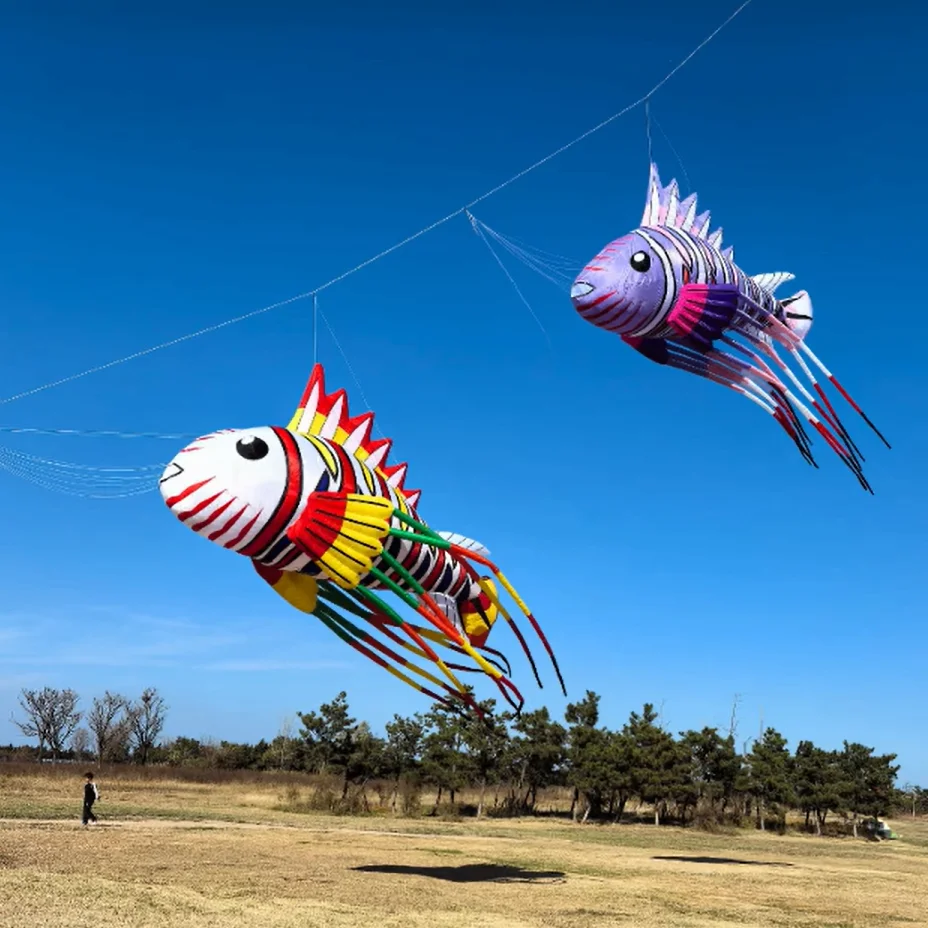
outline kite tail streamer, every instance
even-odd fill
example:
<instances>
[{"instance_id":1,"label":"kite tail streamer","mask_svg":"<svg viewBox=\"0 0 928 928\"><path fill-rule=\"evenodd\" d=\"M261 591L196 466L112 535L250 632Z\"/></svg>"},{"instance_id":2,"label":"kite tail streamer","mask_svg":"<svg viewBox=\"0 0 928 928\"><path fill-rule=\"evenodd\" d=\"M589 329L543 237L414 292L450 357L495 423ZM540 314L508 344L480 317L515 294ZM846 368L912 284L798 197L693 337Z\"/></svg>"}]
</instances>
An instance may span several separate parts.
<instances>
[{"instance_id":1,"label":"kite tail streamer","mask_svg":"<svg viewBox=\"0 0 928 928\"><path fill-rule=\"evenodd\" d=\"M460 557L472 559L486 566L503 586L519 607L531 624L547 652L552 663L563 693L567 695L566 687L557 661L552 648L547 639L537 620L512 585L493 562L479 554L456 546L452 546L452 551ZM497 598L495 604L500 611L504 612ZM485 592L489 594L489 590L485 588Z\"/></svg>"},{"instance_id":2,"label":"kite tail streamer","mask_svg":"<svg viewBox=\"0 0 928 928\"><path fill-rule=\"evenodd\" d=\"M317 606L316 614L325 625L347 644L370 660L413 688L436 701L450 707L451 703L448 699L421 685L366 646L363 642L363 633L333 610L331 610L322 603ZM396 656L399 663L428 678L432 678L430 674ZM379 644L368 635L368 643ZM438 681L439 685L453 692L450 688ZM346 626L350 627L354 632L349 631ZM357 633L355 638L353 632Z\"/></svg>"},{"instance_id":3,"label":"kite tail streamer","mask_svg":"<svg viewBox=\"0 0 928 928\"><path fill-rule=\"evenodd\" d=\"M433 532L429 528L408 515L397 510L395 516L414 531L391 529L391 534L400 537L448 550L463 561L476 561L489 569L515 601L538 635L552 662L562 690L566 696L566 688L557 662L552 649L537 621L516 591L494 563L476 552L453 544ZM516 633L533 668L536 668L530 651L508 611L503 607L493 590L488 585L480 584L483 590ZM469 644L464 640L463 645L470 655Z\"/></svg>"},{"instance_id":4,"label":"kite tail streamer","mask_svg":"<svg viewBox=\"0 0 928 928\"><path fill-rule=\"evenodd\" d=\"M802 351L825 376L848 403L880 439L887 448L891 450L891 445L876 426L835 377L808 346L803 338L798 337L791 329L762 307L745 297L745 301L753 310L761 312L769 336L793 354ZM749 315L742 310L738 314L749 319ZM806 366L802 365L804 372L808 373ZM814 384L814 378L810 378Z\"/></svg>"}]
</instances>

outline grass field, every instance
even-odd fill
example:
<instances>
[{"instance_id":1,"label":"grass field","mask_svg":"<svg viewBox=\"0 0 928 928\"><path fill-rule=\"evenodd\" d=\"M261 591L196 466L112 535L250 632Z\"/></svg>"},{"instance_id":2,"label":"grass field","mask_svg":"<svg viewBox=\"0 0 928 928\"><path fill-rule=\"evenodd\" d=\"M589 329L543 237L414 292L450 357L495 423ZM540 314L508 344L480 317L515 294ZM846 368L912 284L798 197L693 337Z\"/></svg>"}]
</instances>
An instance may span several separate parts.
<instances>
[{"instance_id":1,"label":"grass field","mask_svg":"<svg viewBox=\"0 0 928 928\"><path fill-rule=\"evenodd\" d=\"M78 770L4 773L0 767L0 928L221 928L338 928L424 926L431 928L567 928L620 925L661 928L727 926L845 928L928 926L928 823L892 822L902 839L883 843L795 835L781 836L744 831L724 835L642 825L599 826L537 820L450 821L386 816L341 817L285 811L300 787L257 777L216 784L123 777L101 777L100 825L83 830L79 823L81 784Z\"/></svg>"}]
</instances>

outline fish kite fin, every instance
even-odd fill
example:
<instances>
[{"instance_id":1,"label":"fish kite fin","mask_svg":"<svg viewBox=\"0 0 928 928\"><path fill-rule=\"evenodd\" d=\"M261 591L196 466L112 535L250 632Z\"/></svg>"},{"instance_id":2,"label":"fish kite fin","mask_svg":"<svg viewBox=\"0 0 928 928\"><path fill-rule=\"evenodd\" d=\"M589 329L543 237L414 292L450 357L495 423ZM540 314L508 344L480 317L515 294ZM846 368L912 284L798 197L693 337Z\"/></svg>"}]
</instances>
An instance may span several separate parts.
<instances>
[{"instance_id":1,"label":"fish kite fin","mask_svg":"<svg viewBox=\"0 0 928 928\"><path fill-rule=\"evenodd\" d=\"M713 342L730 326L742 299L738 288L735 284L701 284L689 283L683 285L679 296L667 317L667 322L679 337L691 339L706 350L712 347Z\"/></svg>"},{"instance_id":2,"label":"fish kite fin","mask_svg":"<svg viewBox=\"0 0 928 928\"><path fill-rule=\"evenodd\" d=\"M312 492L303 510L287 531L287 536L293 544L316 563L336 585L346 589L354 589L372 568L374 560L382 554L384 542L390 530L394 504L385 498L338 492Z\"/></svg>"},{"instance_id":3,"label":"fish kite fin","mask_svg":"<svg viewBox=\"0 0 928 928\"><path fill-rule=\"evenodd\" d=\"M406 500L410 507L415 508L422 492L418 489L409 489L404 486L407 464L388 464L387 459L393 442L388 438L373 439L374 414L369 412L353 417L349 413L347 392L343 389L330 394L326 392L323 366L315 364L297 408L286 428L302 436L315 436L337 443L371 469L379 472Z\"/></svg>"},{"instance_id":4,"label":"fish kite fin","mask_svg":"<svg viewBox=\"0 0 928 928\"><path fill-rule=\"evenodd\" d=\"M787 272L774 272L755 275L751 278L760 288L772 295L781 284L796 279L794 274Z\"/></svg>"},{"instance_id":5,"label":"fish kite fin","mask_svg":"<svg viewBox=\"0 0 928 928\"><path fill-rule=\"evenodd\" d=\"M673 179L666 187L662 186L656 164L651 163L646 201L640 225L644 227L672 227L688 233L709 242L715 248L722 249L722 228L710 233L710 213L706 211L697 215L697 195L691 194L681 201L678 183Z\"/></svg>"},{"instance_id":6,"label":"fish kite fin","mask_svg":"<svg viewBox=\"0 0 928 928\"><path fill-rule=\"evenodd\" d=\"M252 563L260 577L279 595L292 606L302 612L314 615L318 600L318 585L316 580L311 576L294 572L284 571L261 564L253 559Z\"/></svg>"},{"instance_id":7,"label":"fish kite fin","mask_svg":"<svg viewBox=\"0 0 928 928\"><path fill-rule=\"evenodd\" d=\"M800 291L792 296L780 301L783 308L787 327L800 339L805 339L813 323L813 309L811 300L807 291Z\"/></svg>"},{"instance_id":8,"label":"fish kite fin","mask_svg":"<svg viewBox=\"0 0 928 928\"><path fill-rule=\"evenodd\" d=\"M669 360L669 353L666 339L660 338L647 338L631 336L621 336L622 340L631 347L650 360L661 365L666 365Z\"/></svg>"},{"instance_id":9,"label":"fish kite fin","mask_svg":"<svg viewBox=\"0 0 928 928\"><path fill-rule=\"evenodd\" d=\"M457 533L449 532L437 532L438 535L450 543L462 548L473 551L485 557L489 557L490 553L488 549L480 543Z\"/></svg>"}]
</instances>

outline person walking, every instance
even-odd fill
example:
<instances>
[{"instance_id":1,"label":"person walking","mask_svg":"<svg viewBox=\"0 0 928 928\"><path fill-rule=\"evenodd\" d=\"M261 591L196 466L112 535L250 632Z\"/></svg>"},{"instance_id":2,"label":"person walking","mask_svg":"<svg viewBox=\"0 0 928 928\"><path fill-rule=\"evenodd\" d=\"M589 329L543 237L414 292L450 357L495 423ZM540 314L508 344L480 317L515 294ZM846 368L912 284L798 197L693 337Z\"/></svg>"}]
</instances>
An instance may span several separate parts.
<instances>
[{"instance_id":1,"label":"person walking","mask_svg":"<svg viewBox=\"0 0 928 928\"><path fill-rule=\"evenodd\" d=\"M99 795L97 787L94 781L94 776L92 772L86 773L86 782L84 788L83 804L82 825L87 826L89 822L96 823L97 819L93 812L92 808Z\"/></svg>"}]
</instances>

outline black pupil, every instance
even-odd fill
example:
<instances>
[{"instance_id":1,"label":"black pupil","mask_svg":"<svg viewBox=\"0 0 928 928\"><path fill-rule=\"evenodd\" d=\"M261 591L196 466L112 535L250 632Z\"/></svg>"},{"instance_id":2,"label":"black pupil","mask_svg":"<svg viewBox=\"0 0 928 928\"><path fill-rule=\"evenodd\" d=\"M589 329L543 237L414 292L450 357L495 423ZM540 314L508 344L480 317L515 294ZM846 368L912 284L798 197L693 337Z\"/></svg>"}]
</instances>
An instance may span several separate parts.
<instances>
[{"instance_id":1,"label":"black pupil","mask_svg":"<svg viewBox=\"0 0 928 928\"><path fill-rule=\"evenodd\" d=\"M644 252L637 252L632 255L630 262L633 269L640 272L646 272L650 266L650 258L648 254Z\"/></svg>"},{"instance_id":2,"label":"black pupil","mask_svg":"<svg viewBox=\"0 0 928 928\"><path fill-rule=\"evenodd\" d=\"M236 451L242 457L248 460L258 460L264 457L268 452L268 445L264 440L256 436L248 436L250 437L240 439L236 444Z\"/></svg>"}]
</instances>

